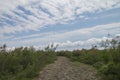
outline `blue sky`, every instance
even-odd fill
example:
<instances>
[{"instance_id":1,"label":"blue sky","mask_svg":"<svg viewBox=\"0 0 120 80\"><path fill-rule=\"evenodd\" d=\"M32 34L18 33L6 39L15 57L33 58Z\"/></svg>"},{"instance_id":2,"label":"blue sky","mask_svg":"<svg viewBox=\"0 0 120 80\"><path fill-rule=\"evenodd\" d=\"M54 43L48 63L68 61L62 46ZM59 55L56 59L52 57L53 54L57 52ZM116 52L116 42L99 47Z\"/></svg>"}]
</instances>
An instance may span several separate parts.
<instances>
[{"instance_id":1,"label":"blue sky","mask_svg":"<svg viewBox=\"0 0 120 80\"><path fill-rule=\"evenodd\" d=\"M0 3L0 45L6 43L10 48L14 47L27 46L32 46L43 48L47 45L53 43L56 45L58 44L59 45L58 49L65 49L70 50L74 49L89 48L93 45L98 44L102 40L106 39L107 34L110 33L112 37L113 37L120 34L120 0L1 0Z\"/></svg>"}]
</instances>

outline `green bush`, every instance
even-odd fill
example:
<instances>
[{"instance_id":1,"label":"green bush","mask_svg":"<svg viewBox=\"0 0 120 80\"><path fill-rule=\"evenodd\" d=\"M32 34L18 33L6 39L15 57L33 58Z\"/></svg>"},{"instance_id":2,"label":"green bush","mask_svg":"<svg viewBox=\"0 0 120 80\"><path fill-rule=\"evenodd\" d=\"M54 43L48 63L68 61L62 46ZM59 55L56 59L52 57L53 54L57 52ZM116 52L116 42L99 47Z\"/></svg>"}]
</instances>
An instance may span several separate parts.
<instances>
[{"instance_id":1,"label":"green bush","mask_svg":"<svg viewBox=\"0 0 120 80\"><path fill-rule=\"evenodd\" d=\"M120 64L108 63L110 64L108 64L104 66L99 70L104 76L103 78L106 80L120 80Z\"/></svg>"},{"instance_id":2,"label":"green bush","mask_svg":"<svg viewBox=\"0 0 120 80\"><path fill-rule=\"evenodd\" d=\"M103 79L104 80L120 80L120 52L118 51L120 51L117 47L117 49L114 49L110 48L112 49L99 50L95 49L85 50L86 49L82 50L78 50L69 52L70 51L61 51L57 52L58 56L64 56L70 58L70 60L75 62L77 62L75 61L80 62L91 65L97 69L99 74L102 75Z\"/></svg>"},{"instance_id":3,"label":"green bush","mask_svg":"<svg viewBox=\"0 0 120 80\"><path fill-rule=\"evenodd\" d=\"M53 62L56 60L56 56L54 52L37 51L31 50L33 49L23 48L18 48L13 51L11 52L3 52L1 53L0 51L0 80L31 80L36 76L40 73L39 72L44 66Z\"/></svg>"}]
</instances>

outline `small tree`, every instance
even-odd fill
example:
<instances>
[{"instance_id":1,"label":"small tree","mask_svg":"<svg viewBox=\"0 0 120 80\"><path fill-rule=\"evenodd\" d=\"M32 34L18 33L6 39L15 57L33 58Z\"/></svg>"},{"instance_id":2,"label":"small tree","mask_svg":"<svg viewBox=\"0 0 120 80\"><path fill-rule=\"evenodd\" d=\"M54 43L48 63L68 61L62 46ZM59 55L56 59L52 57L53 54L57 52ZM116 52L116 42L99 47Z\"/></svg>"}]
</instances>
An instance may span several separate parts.
<instances>
[{"instance_id":1,"label":"small tree","mask_svg":"<svg viewBox=\"0 0 120 80\"><path fill-rule=\"evenodd\" d=\"M106 40L102 40L101 43L101 47L104 47L105 49L109 48L113 49L117 49L119 45L119 41L120 43L119 39L117 41L117 38L119 38L118 36L114 38L110 39L109 40L109 35L111 34L109 34L107 39Z\"/></svg>"},{"instance_id":2,"label":"small tree","mask_svg":"<svg viewBox=\"0 0 120 80\"><path fill-rule=\"evenodd\" d=\"M92 45L92 48L90 49L95 50L97 49L97 45Z\"/></svg>"},{"instance_id":3,"label":"small tree","mask_svg":"<svg viewBox=\"0 0 120 80\"><path fill-rule=\"evenodd\" d=\"M101 47L104 47L106 49L110 47L110 45L111 41L107 39L106 40L102 40L101 43Z\"/></svg>"},{"instance_id":4,"label":"small tree","mask_svg":"<svg viewBox=\"0 0 120 80\"><path fill-rule=\"evenodd\" d=\"M6 52L6 46L7 48L6 44L2 44L4 45L0 47L0 51L2 52Z\"/></svg>"},{"instance_id":5,"label":"small tree","mask_svg":"<svg viewBox=\"0 0 120 80\"><path fill-rule=\"evenodd\" d=\"M49 52L52 51L53 51L53 52L57 49L58 45L54 46L54 44L50 44L52 45L48 45L45 49L45 51Z\"/></svg>"},{"instance_id":6,"label":"small tree","mask_svg":"<svg viewBox=\"0 0 120 80\"><path fill-rule=\"evenodd\" d=\"M117 47L117 41L114 39L112 39L111 44L111 48L114 49Z\"/></svg>"}]
</instances>

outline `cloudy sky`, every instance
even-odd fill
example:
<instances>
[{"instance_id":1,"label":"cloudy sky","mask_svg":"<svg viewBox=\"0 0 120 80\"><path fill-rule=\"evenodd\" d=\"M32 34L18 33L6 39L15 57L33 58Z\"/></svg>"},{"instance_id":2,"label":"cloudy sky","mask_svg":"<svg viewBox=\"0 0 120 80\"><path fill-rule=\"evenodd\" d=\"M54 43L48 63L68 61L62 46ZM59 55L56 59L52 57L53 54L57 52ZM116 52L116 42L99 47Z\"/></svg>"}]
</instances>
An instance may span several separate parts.
<instances>
[{"instance_id":1,"label":"cloudy sky","mask_svg":"<svg viewBox=\"0 0 120 80\"><path fill-rule=\"evenodd\" d=\"M10 47L31 46L43 47L51 43L58 44L59 44L59 49L70 49L68 50L74 49L87 48L91 46L92 45L98 44L101 40L106 39L106 35L109 33L112 37L113 36L120 34L120 0L0 0L0 45L1 45L5 43Z\"/></svg>"}]
</instances>

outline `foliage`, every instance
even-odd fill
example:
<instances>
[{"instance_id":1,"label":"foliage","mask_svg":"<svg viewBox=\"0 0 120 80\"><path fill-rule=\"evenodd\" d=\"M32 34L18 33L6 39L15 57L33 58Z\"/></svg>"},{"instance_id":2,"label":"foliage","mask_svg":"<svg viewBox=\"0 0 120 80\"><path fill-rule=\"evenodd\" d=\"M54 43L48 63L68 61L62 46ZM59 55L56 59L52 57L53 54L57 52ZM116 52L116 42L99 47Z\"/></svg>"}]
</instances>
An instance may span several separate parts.
<instances>
[{"instance_id":1,"label":"foliage","mask_svg":"<svg viewBox=\"0 0 120 80\"><path fill-rule=\"evenodd\" d=\"M98 74L99 72L101 76L102 74L103 80L120 80L120 44L117 44L117 46L114 45L116 45L115 43L117 42L110 42L112 43L112 47L110 43L111 48L106 49L106 48L103 50L99 50L94 48L93 50L93 48L89 50L84 50L86 49L80 50L75 50L70 52L68 51L61 51L57 52L57 55L60 56L65 56L69 58L71 59L69 60L76 62L76 61L91 65L97 69L98 70Z\"/></svg>"},{"instance_id":2,"label":"foliage","mask_svg":"<svg viewBox=\"0 0 120 80\"><path fill-rule=\"evenodd\" d=\"M55 61L53 60L56 60L56 56L55 54L50 52L51 53L49 53L45 51L36 51L32 48L33 49L29 48L25 47L27 48L20 47L22 48L17 48L13 51L6 52L6 51L3 52L2 50L0 53L0 80L33 80L31 79L38 75L39 71L46 65Z\"/></svg>"}]
</instances>

